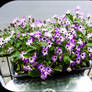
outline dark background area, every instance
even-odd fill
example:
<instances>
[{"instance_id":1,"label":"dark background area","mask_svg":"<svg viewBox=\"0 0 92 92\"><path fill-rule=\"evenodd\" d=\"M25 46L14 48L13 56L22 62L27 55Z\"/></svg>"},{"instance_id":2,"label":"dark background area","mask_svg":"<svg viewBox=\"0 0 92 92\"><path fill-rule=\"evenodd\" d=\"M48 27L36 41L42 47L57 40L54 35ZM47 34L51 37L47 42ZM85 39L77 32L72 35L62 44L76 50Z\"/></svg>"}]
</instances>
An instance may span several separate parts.
<instances>
[{"instance_id":1,"label":"dark background area","mask_svg":"<svg viewBox=\"0 0 92 92\"><path fill-rule=\"evenodd\" d=\"M15 1L13 0L0 0L0 7L1 7L5 4L11 1Z\"/></svg>"},{"instance_id":2,"label":"dark background area","mask_svg":"<svg viewBox=\"0 0 92 92\"><path fill-rule=\"evenodd\" d=\"M90 0L0 0L0 7L1 7L5 4L11 1L92 1Z\"/></svg>"}]
</instances>

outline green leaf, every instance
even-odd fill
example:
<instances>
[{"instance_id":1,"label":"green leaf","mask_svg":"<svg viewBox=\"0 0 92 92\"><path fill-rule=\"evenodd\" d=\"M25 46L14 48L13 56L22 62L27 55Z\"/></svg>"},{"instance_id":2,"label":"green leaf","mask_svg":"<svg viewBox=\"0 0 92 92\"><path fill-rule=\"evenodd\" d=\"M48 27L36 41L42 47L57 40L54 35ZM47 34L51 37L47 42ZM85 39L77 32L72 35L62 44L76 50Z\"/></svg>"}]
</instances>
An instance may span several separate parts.
<instances>
[{"instance_id":1,"label":"green leaf","mask_svg":"<svg viewBox=\"0 0 92 92\"><path fill-rule=\"evenodd\" d=\"M49 45L45 42L40 42L41 46L47 46Z\"/></svg>"},{"instance_id":2,"label":"green leaf","mask_svg":"<svg viewBox=\"0 0 92 92\"><path fill-rule=\"evenodd\" d=\"M37 47L30 45L30 47L32 50L36 50L37 48Z\"/></svg>"},{"instance_id":3,"label":"green leaf","mask_svg":"<svg viewBox=\"0 0 92 92\"><path fill-rule=\"evenodd\" d=\"M31 57L30 53L26 53L28 54L24 54L23 56L29 58Z\"/></svg>"},{"instance_id":4,"label":"green leaf","mask_svg":"<svg viewBox=\"0 0 92 92\"><path fill-rule=\"evenodd\" d=\"M62 67L63 69L62 65L58 65L60 66L57 66L53 69L56 71L62 72Z\"/></svg>"},{"instance_id":5,"label":"green leaf","mask_svg":"<svg viewBox=\"0 0 92 92\"><path fill-rule=\"evenodd\" d=\"M13 51L10 55L11 57L15 57L20 58L20 52L17 50Z\"/></svg>"},{"instance_id":6,"label":"green leaf","mask_svg":"<svg viewBox=\"0 0 92 92\"><path fill-rule=\"evenodd\" d=\"M74 59L75 57L75 55L72 55L71 58Z\"/></svg>"},{"instance_id":7,"label":"green leaf","mask_svg":"<svg viewBox=\"0 0 92 92\"><path fill-rule=\"evenodd\" d=\"M37 69L36 69L32 71L28 71L28 75L32 77L40 77L40 71Z\"/></svg>"},{"instance_id":8,"label":"green leaf","mask_svg":"<svg viewBox=\"0 0 92 92\"><path fill-rule=\"evenodd\" d=\"M17 65L17 71L21 70L20 69L20 67L18 63Z\"/></svg>"},{"instance_id":9,"label":"green leaf","mask_svg":"<svg viewBox=\"0 0 92 92\"><path fill-rule=\"evenodd\" d=\"M88 43L87 46L92 47L92 43Z\"/></svg>"},{"instance_id":10,"label":"green leaf","mask_svg":"<svg viewBox=\"0 0 92 92\"><path fill-rule=\"evenodd\" d=\"M87 31L92 32L92 27L87 27L86 29Z\"/></svg>"},{"instance_id":11,"label":"green leaf","mask_svg":"<svg viewBox=\"0 0 92 92\"><path fill-rule=\"evenodd\" d=\"M82 32L80 31L76 31L78 38L83 38L84 36Z\"/></svg>"},{"instance_id":12,"label":"green leaf","mask_svg":"<svg viewBox=\"0 0 92 92\"><path fill-rule=\"evenodd\" d=\"M92 43L92 40L88 40L88 43Z\"/></svg>"},{"instance_id":13,"label":"green leaf","mask_svg":"<svg viewBox=\"0 0 92 92\"><path fill-rule=\"evenodd\" d=\"M73 15L69 14L66 14L66 15L70 20L73 24L74 23L73 19Z\"/></svg>"},{"instance_id":14,"label":"green leaf","mask_svg":"<svg viewBox=\"0 0 92 92\"><path fill-rule=\"evenodd\" d=\"M66 64L70 62L70 57L68 56L64 56L64 61Z\"/></svg>"}]
</instances>

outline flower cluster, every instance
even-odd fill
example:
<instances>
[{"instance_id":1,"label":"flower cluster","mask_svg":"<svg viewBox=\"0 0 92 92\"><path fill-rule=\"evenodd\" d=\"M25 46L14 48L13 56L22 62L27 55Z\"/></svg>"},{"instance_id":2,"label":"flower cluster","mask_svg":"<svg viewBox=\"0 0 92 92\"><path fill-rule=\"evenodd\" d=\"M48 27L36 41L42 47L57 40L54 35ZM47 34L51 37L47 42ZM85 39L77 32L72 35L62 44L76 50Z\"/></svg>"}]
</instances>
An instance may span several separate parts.
<instances>
[{"instance_id":1,"label":"flower cluster","mask_svg":"<svg viewBox=\"0 0 92 92\"><path fill-rule=\"evenodd\" d=\"M65 15L60 16L56 15L50 18L43 21L39 20L36 20L30 16L24 16L20 19L21 18L17 17L10 22L10 26L7 32L4 32L2 36L0 38L0 50L2 49L1 53L2 52L5 53L10 49L8 48L13 48L13 52L8 55L13 58L12 63L16 64L18 69L16 69L21 71L28 72L30 75L35 73L35 75L40 73L40 75L41 79L45 80L46 78L52 74L57 71L60 71L58 72L65 70L69 72L77 68L81 68L82 67L87 66L87 63L92 60L92 47L90 46L89 45L91 41L90 39L92 39L92 32L91 34L92 28L92 23L89 15L85 18L80 10L80 7L77 7L75 11L75 14L70 14L70 11L66 11ZM22 69L20 70L19 67L19 63Z\"/></svg>"}]
</instances>

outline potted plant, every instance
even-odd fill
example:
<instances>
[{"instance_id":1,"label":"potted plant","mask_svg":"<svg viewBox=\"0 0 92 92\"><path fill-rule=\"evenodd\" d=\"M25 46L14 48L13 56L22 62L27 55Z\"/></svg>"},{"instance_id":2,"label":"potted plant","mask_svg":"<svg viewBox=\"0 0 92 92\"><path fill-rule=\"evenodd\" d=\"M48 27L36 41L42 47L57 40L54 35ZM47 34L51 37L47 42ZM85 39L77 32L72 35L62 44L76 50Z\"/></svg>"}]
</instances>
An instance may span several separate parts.
<instances>
[{"instance_id":1,"label":"potted plant","mask_svg":"<svg viewBox=\"0 0 92 92\"><path fill-rule=\"evenodd\" d=\"M76 14L71 14L69 11L64 14L66 15L60 16L56 15L44 21L38 20L36 20L30 16L24 16L21 18L17 17L10 22L10 25L7 30L6 28L4 31L0 36L0 57L4 57L5 56L10 57L11 62L14 68L14 73L20 74L24 74L27 73L32 77L39 77L44 80L48 78L48 76L53 76L54 73L59 72L65 72L65 71L69 72L80 69L84 67L88 67L89 60L91 63L92 57L92 48L90 47L92 42L90 39L92 38L92 23L90 20L90 16L87 16L85 19L81 12L79 7L77 7L75 13Z\"/></svg>"}]
</instances>

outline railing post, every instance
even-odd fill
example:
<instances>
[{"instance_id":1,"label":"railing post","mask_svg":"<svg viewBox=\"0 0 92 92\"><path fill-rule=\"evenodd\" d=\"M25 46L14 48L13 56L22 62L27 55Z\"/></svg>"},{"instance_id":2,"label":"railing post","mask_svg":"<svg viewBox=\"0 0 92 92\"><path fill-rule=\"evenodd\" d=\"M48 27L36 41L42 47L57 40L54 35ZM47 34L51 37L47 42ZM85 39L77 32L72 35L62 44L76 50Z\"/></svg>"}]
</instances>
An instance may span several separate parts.
<instances>
[{"instance_id":1,"label":"railing post","mask_svg":"<svg viewBox=\"0 0 92 92\"><path fill-rule=\"evenodd\" d=\"M10 74L11 79L13 79L12 76L12 74L9 62L9 58L7 57L6 56L7 61Z\"/></svg>"}]
</instances>

